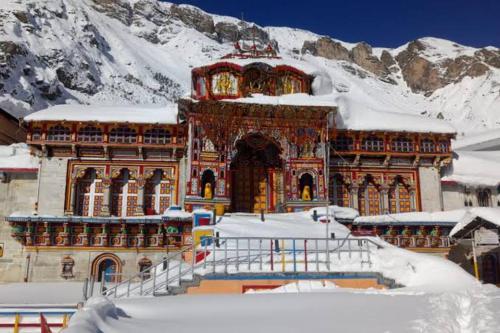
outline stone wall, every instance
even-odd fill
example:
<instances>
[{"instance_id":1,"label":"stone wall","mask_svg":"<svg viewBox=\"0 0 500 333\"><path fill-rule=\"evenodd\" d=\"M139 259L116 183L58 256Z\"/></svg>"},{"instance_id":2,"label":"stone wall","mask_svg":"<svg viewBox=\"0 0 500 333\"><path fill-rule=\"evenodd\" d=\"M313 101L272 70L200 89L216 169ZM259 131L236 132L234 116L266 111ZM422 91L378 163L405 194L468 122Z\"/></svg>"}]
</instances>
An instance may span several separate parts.
<instances>
[{"instance_id":1,"label":"stone wall","mask_svg":"<svg viewBox=\"0 0 500 333\"><path fill-rule=\"evenodd\" d=\"M3 249L3 254L0 258L0 283L11 282L23 282L24 266L26 254L23 247L16 240L11 237L11 228L4 218L0 216L0 244Z\"/></svg>"},{"instance_id":2,"label":"stone wall","mask_svg":"<svg viewBox=\"0 0 500 333\"><path fill-rule=\"evenodd\" d=\"M65 193L66 189L67 167L69 158L55 157L47 157L42 159L42 162L40 174L40 188L38 213L41 215L52 215L63 216L64 214Z\"/></svg>"},{"instance_id":3,"label":"stone wall","mask_svg":"<svg viewBox=\"0 0 500 333\"><path fill-rule=\"evenodd\" d=\"M464 203L465 199L464 192L464 187L459 184L442 184L442 193L444 210L448 210L461 209L465 207Z\"/></svg>"},{"instance_id":4,"label":"stone wall","mask_svg":"<svg viewBox=\"0 0 500 333\"><path fill-rule=\"evenodd\" d=\"M421 199L422 211L434 212L435 211L442 211L441 188L440 177L439 170L434 167L419 167L420 189L420 195Z\"/></svg>"},{"instance_id":5,"label":"stone wall","mask_svg":"<svg viewBox=\"0 0 500 333\"><path fill-rule=\"evenodd\" d=\"M6 173L5 180L0 182L0 217L8 216L16 211L24 214L32 214L35 209L37 186L37 172L32 173Z\"/></svg>"}]
</instances>

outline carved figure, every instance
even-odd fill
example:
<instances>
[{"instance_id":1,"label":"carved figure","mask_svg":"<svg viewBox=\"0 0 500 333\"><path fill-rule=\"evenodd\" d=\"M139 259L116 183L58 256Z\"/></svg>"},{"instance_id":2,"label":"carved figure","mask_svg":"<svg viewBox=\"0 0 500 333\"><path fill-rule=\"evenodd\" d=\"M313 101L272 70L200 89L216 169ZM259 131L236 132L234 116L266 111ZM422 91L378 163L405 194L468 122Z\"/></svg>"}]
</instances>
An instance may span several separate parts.
<instances>
[{"instance_id":1,"label":"carved figure","mask_svg":"<svg viewBox=\"0 0 500 333\"><path fill-rule=\"evenodd\" d=\"M311 194L310 187L309 185L305 185L301 195L302 200L307 201L311 201Z\"/></svg>"},{"instance_id":2,"label":"carved figure","mask_svg":"<svg viewBox=\"0 0 500 333\"><path fill-rule=\"evenodd\" d=\"M205 184L204 195L204 199L210 200L214 198L213 197L212 187L211 183L207 183Z\"/></svg>"}]
</instances>

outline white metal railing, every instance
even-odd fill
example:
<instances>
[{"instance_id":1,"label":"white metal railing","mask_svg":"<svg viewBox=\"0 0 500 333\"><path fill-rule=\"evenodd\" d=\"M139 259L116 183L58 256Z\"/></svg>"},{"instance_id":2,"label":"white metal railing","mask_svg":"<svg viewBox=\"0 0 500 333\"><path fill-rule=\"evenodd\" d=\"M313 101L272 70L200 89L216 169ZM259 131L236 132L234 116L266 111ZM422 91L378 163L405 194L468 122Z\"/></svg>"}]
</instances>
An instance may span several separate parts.
<instances>
[{"instance_id":1,"label":"white metal railing","mask_svg":"<svg viewBox=\"0 0 500 333\"><path fill-rule=\"evenodd\" d=\"M159 263L146 269L139 273L124 280L122 274L103 274L99 286L101 295L116 298L135 296L164 295L171 293L173 288L182 287L182 282L193 282L194 275L252 273L296 273L329 272L341 271L346 269L357 270L365 265L371 266L371 252L382 247L369 238L300 238L278 237L273 238L259 237L216 237L208 236L202 238L194 253L190 248L171 254ZM188 253L191 258L189 263L185 261ZM90 288L95 284L91 283Z\"/></svg>"}]
</instances>

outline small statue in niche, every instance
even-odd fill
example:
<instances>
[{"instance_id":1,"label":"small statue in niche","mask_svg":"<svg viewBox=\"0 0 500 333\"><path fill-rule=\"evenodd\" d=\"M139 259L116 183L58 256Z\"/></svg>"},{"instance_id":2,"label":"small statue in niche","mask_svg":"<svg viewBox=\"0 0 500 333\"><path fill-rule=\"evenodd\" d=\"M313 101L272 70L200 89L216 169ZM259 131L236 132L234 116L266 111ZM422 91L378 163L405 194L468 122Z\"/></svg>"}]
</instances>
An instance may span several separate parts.
<instances>
[{"instance_id":1,"label":"small statue in niche","mask_svg":"<svg viewBox=\"0 0 500 333\"><path fill-rule=\"evenodd\" d=\"M67 256L65 256L62 260L61 262L62 266L62 270L61 277L63 277L65 279L74 278L73 269L75 262L71 257Z\"/></svg>"},{"instance_id":2,"label":"small statue in niche","mask_svg":"<svg viewBox=\"0 0 500 333\"><path fill-rule=\"evenodd\" d=\"M301 197L302 200L307 201L311 201L311 192L310 187L309 185L305 185L302 192Z\"/></svg>"},{"instance_id":3,"label":"small statue in niche","mask_svg":"<svg viewBox=\"0 0 500 333\"><path fill-rule=\"evenodd\" d=\"M210 139L209 140L208 138L203 141L203 151L206 152L214 152L216 151L215 147L213 143Z\"/></svg>"},{"instance_id":4,"label":"small statue in niche","mask_svg":"<svg viewBox=\"0 0 500 333\"><path fill-rule=\"evenodd\" d=\"M210 200L213 199L212 185L209 182L205 184L204 193L204 199Z\"/></svg>"}]
</instances>

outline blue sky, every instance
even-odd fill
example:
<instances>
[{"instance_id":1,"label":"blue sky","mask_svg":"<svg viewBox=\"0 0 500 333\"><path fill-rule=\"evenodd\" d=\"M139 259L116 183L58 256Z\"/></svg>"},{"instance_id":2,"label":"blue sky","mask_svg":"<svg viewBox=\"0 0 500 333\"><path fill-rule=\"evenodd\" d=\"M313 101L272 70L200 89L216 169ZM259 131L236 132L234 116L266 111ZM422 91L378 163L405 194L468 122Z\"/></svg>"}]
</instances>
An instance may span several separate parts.
<instances>
[{"instance_id":1,"label":"blue sky","mask_svg":"<svg viewBox=\"0 0 500 333\"><path fill-rule=\"evenodd\" d=\"M420 37L430 36L448 39L462 44L479 47L492 45L500 48L500 0L421 0L417 1L395 0L380 1L354 0L304 0L300 1L264 0L243 1L239 0L189 0L179 1L175 0L174 3L187 3L197 6L210 13L240 17L243 13L245 20L252 21L264 26L287 26L305 29L321 34L328 35L347 42L365 41L374 46L395 47Z\"/></svg>"}]
</instances>

